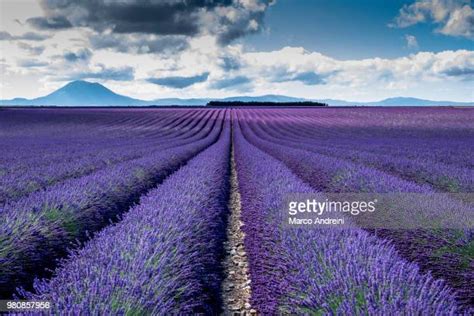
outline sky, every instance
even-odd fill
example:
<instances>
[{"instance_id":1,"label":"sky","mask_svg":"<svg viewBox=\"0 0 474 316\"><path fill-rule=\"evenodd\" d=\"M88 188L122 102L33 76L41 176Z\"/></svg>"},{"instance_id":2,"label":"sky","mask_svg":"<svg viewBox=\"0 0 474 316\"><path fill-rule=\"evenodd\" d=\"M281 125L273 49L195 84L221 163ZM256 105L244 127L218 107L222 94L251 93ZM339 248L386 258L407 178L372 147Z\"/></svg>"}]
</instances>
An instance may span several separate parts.
<instances>
[{"instance_id":1,"label":"sky","mask_svg":"<svg viewBox=\"0 0 474 316\"><path fill-rule=\"evenodd\" d=\"M97 0L84 1L63 0L0 0L0 99L19 97L33 98L47 94L73 80L84 80L101 83L118 93L146 100L171 97L190 98L276 94L316 99L340 99L354 101L374 101L397 96L414 97L435 100L474 102L474 10L471 0L362 0L358 1L338 0Z\"/></svg>"}]
</instances>

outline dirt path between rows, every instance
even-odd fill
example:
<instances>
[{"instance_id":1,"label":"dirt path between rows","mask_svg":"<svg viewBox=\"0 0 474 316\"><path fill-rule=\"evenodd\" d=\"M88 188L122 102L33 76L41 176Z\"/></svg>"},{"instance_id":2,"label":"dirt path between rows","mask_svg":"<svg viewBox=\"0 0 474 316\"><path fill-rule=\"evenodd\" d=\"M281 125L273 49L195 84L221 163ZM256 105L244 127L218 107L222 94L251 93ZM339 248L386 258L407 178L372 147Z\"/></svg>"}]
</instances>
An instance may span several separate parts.
<instances>
[{"instance_id":1,"label":"dirt path between rows","mask_svg":"<svg viewBox=\"0 0 474 316\"><path fill-rule=\"evenodd\" d=\"M224 260L224 272L225 278L222 285L223 301L223 309L224 315L256 315L257 311L253 309L250 303L251 289L251 282L248 270L248 261L244 246L244 233L241 228L244 224L241 220L241 209L240 194L238 188L238 182L234 157L234 153L232 148L231 161L231 181L229 205L230 212L227 233L227 240L225 243L226 256Z\"/></svg>"}]
</instances>

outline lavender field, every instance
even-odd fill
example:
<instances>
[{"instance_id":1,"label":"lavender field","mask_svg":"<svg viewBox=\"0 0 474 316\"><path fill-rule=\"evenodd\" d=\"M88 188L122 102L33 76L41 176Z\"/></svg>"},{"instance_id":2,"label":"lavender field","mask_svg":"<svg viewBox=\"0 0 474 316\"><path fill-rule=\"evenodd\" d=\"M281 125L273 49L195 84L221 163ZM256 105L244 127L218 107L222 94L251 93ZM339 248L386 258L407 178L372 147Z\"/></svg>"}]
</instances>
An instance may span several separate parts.
<instances>
[{"instance_id":1,"label":"lavender field","mask_svg":"<svg viewBox=\"0 0 474 316\"><path fill-rule=\"evenodd\" d=\"M474 193L474 110L466 108L250 108L178 108L82 109L78 108L0 109L0 300L13 298L50 301L52 314L103 315L227 314L239 313L269 315L289 314L336 315L466 315L474 313L474 200L468 198ZM425 219L435 221L451 209L460 210L455 220L465 224L462 228L431 227L413 229L367 228L359 217L349 218L349 227L320 229L284 227L280 217L281 207L289 193L319 194L334 193L402 194L414 193L426 196L430 202L402 209L392 208L393 215L409 219L421 208Z\"/></svg>"}]
</instances>

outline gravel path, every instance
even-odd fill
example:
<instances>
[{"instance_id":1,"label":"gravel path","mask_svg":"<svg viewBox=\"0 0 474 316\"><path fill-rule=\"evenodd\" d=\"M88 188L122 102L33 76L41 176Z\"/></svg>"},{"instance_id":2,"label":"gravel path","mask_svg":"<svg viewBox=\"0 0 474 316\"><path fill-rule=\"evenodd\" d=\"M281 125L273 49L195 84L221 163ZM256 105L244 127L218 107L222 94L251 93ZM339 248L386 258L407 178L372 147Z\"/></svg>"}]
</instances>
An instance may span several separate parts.
<instances>
[{"instance_id":1,"label":"gravel path","mask_svg":"<svg viewBox=\"0 0 474 316\"><path fill-rule=\"evenodd\" d=\"M238 182L233 151L232 150L231 165L231 190L229 204L230 213L227 231L227 239L225 246L226 256L224 262L224 272L226 277L223 282L222 288L224 308L224 315L257 315L257 311L253 309L250 303L251 289L251 281L248 272L248 261L244 246L244 234L241 228L244 225L240 219L241 211L240 194L238 190Z\"/></svg>"}]
</instances>

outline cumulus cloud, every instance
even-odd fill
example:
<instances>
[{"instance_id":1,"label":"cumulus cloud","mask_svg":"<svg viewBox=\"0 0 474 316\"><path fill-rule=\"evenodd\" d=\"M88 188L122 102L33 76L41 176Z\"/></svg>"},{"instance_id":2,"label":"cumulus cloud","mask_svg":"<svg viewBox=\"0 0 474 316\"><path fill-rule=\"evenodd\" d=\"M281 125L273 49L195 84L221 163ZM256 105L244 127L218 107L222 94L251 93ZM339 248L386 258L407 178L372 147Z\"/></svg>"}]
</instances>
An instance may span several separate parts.
<instances>
[{"instance_id":1,"label":"cumulus cloud","mask_svg":"<svg viewBox=\"0 0 474 316\"><path fill-rule=\"evenodd\" d=\"M244 55L244 63L249 72L256 68L260 70L260 76L264 77L270 82L280 83L281 82L299 82L308 85L318 85L325 84L330 76L334 76L340 69L341 65L341 61L336 60L316 52L310 52L300 47L285 47L279 50L270 52L252 52Z\"/></svg>"},{"instance_id":2,"label":"cumulus cloud","mask_svg":"<svg viewBox=\"0 0 474 316\"><path fill-rule=\"evenodd\" d=\"M471 4L471 0L417 0L412 4L403 6L400 10L399 14L391 25L389 26L403 28L419 23L426 22L433 22L439 25L436 31L445 35L458 36L474 39L474 10Z\"/></svg>"},{"instance_id":3,"label":"cumulus cloud","mask_svg":"<svg viewBox=\"0 0 474 316\"><path fill-rule=\"evenodd\" d=\"M186 1L180 0L123 0L119 1L101 0L82 1L68 0L40 0L46 16L27 19L29 24L39 29L66 29L72 27L86 27L94 30L98 33L109 32L117 34L132 34L137 33L164 36L171 36L175 35L192 36L207 34L214 34L220 44L227 44L236 39L251 33L257 32L262 29L264 13L273 0L190 0Z\"/></svg>"},{"instance_id":4,"label":"cumulus cloud","mask_svg":"<svg viewBox=\"0 0 474 316\"><path fill-rule=\"evenodd\" d=\"M207 72L199 75L186 77L182 76L174 76L159 78L148 78L147 81L154 84L167 87L174 88L183 88L188 87L197 83L204 82L209 78L209 72Z\"/></svg>"},{"instance_id":5,"label":"cumulus cloud","mask_svg":"<svg viewBox=\"0 0 474 316\"><path fill-rule=\"evenodd\" d=\"M412 49L418 49L419 47L417 40L415 36L406 34L405 36L406 44L407 48Z\"/></svg>"},{"instance_id":6,"label":"cumulus cloud","mask_svg":"<svg viewBox=\"0 0 474 316\"><path fill-rule=\"evenodd\" d=\"M441 61L439 61L434 65L435 69L443 75L448 77L455 78L465 81L474 81L474 52L470 51L444 52L445 58Z\"/></svg>"},{"instance_id":7,"label":"cumulus cloud","mask_svg":"<svg viewBox=\"0 0 474 316\"><path fill-rule=\"evenodd\" d=\"M262 29L264 13L272 1L252 0L234 0L231 5L217 7L211 14L206 17L207 25L211 26L210 31L218 35L218 42L223 45L227 45L233 41L248 34L256 33Z\"/></svg>"},{"instance_id":8,"label":"cumulus cloud","mask_svg":"<svg viewBox=\"0 0 474 316\"><path fill-rule=\"evenodd\" d=\"M201 1L190 1L189 6L185 1L173 0L156 1L150 0L135 1L129 0L120 1L98 0L86 1L64 0L42 0L41 4L46 13L47 18L58 20L67 21L66 25L88 27L100 32L109 29L116 33L148 33L164 35L174 35L178 34L189 35L197 33L198 27L195 14L201 9L208 7L215 6L215 2Z\"/></svg>"},{"instance_id":9,"label":"cumulus cloud","mask_svg":"<svg viewBox=\"0 0 474 316\"><path fill-rule=\"evenodd\" d=\"M287 47L280 50L271 52L255 52L243 54L247 68L242 70L248 73L253 73L254 77L266 78L271 82L280 82L299 81L305 85L323 84L333 86L343 86L351 88L359 88L375 86L390 88L395 86L399 87L404 85L415 84L421 80L432 81L440 81L457 76L461 80L469 80L474 66L474 52L465 50L451 51L446 51L438 53L422 52L404 57L392 59L375 58L359 60L337 60L321 54L307 51L302 48Z\"/></svg>"}]
</instances>

